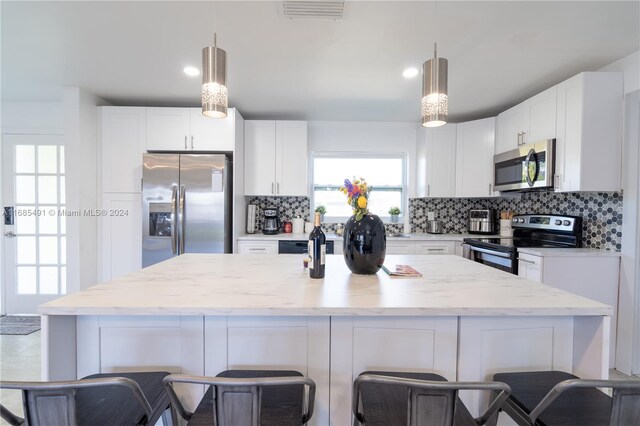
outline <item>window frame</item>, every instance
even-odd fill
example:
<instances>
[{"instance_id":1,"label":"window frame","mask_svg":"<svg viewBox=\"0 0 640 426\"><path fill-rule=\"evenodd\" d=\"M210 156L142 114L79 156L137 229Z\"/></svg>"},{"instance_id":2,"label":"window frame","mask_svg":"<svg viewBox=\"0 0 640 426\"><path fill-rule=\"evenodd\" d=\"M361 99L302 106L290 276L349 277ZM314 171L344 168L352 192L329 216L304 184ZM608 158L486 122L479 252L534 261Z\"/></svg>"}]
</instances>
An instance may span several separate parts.
<instances>
[{"instance_id":1,"label":"window frame","mask_svg":"<svg viewBox=\"0 0 640 426\"><path fill-rule=\"evenodd\" d=\"M310 219L312 220L314 212L316 188L325 188L337 190L343 185L316 185L314 181L315 158L356 159L400 159L402 163L402 185L397 185L375 186L375 191L392 191L401 190L401 213L399 216L398 224L404 223L408 196L408 185L407 154L403 152L378 152L374 153L368 152L350 151L346 152L324 151L311 151L310 156L309 175L310 211ZM333 216L325 213L324 222L329 223L343 223L347 221L350 216ZM386 223L391 223L391 216L385 211L384 214L378 216Z\"/></svg>"}]
</instances>

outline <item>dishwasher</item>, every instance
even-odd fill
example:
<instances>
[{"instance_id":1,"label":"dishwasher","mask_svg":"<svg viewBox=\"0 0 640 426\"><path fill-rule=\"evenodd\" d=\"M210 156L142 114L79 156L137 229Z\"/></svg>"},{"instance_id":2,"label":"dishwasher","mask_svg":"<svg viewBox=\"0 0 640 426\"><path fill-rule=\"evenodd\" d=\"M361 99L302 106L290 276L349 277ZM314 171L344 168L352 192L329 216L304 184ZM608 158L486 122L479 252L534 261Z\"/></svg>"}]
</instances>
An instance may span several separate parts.
<instances>
[{"instance_id":1,"label":"dishwasher","mask_svg":"<svg viewBox=\"0 0 640 426\"><path fill-rule=\"evenodd\" d=\"M308 251L308 240L279 240L278 245L278 254L302 254ZM326 254L334 254L334 241L326 240Z\"/></svg>"}]
</instances>

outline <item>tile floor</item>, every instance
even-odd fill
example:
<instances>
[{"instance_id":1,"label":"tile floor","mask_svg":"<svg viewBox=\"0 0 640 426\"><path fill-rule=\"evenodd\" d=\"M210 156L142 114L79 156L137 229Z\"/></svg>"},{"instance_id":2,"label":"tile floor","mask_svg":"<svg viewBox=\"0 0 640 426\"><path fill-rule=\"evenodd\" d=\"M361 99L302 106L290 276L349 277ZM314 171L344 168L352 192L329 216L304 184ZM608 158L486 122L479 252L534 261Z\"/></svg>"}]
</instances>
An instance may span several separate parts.
<instances>
[{"instance_id":1,"label":"tile floor","mask_svg":"<svg viewBox=\"0 0 640 426\"><path fill-rule=\"evenodd\" d=\"M40 381L41 364L40 331L24 336L0 335L0 380L6 380L35 381ZM16 391L1 390L0 393L0 400L3 405L15 414L22 416L22 402L20 393ZM627 376L615 370L610 370L610 378L620 380L640 380L640 376ZM7 423L0 419L0 425L7 425Z\"/></svg>"}]
</instances>

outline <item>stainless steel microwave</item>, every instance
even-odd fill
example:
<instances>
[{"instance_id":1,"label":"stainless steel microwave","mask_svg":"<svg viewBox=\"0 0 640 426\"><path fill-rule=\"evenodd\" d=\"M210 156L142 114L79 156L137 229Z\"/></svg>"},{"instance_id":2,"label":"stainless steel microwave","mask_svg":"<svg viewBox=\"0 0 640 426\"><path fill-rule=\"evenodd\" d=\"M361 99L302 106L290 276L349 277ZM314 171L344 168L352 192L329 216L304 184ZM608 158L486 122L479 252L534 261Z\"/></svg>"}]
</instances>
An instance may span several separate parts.
<instances>
[{"instance_id":1,"label":"stainless steel microwave","mask_svg":"<svg viewBox=\"0 0 640 426\"><path fill-rule=\"evenodd\" d=\"M510 191L545 188L553 187L553 182L555 171L555 138L535 143L524 145L517 149L494 155L494 177L495 191Z\"/></svg>"}]
</instances>

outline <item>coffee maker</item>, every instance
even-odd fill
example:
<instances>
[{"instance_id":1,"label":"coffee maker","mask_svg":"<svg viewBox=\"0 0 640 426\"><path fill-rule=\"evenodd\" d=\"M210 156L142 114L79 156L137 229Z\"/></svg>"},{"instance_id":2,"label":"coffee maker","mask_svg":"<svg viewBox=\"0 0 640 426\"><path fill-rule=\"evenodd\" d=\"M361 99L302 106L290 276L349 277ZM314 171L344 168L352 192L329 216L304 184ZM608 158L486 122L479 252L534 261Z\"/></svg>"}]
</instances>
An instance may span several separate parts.
<instances>
[{"instance_id":1,"label":"coffee maker","mask_svg":"<svg viewBox=\"0 0 640 426\"><path fill-rule=\"evenodd\" d=\"M277 209L270 209L268 208L263 210L264 214L264 222L262 232L268 235L274 235L279 233L280 225L280 221Z\"/></svg>"}]
</instances>

